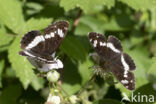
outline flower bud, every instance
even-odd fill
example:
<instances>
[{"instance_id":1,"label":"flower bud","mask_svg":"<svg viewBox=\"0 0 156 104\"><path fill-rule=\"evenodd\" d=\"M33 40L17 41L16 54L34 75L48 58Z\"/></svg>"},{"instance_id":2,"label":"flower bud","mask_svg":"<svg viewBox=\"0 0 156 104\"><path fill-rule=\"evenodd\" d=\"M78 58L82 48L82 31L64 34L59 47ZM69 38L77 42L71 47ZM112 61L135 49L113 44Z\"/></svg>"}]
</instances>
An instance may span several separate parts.
<instances>
[{"instance_id":1,"label":"flower bud","mask_svg":"<svg viewBox=\"0 0 156 104\"><path fill-rule=\"evenodd\" d=\"M55 71L51 71L47 73L47 78L49 82L57 82L60 76L60 75L57 71L53 70Z\"/></svg>"},{"instance_id":2,"label":"flower bud","mask_svg":"<svg viewBox=\"0 0 156 104\"><path fill-rule=\"evenodd\" d=\"M52 96L50 93L49 96L47 100L48 103L55 104L60 104L61 101L59 96Z\"/></svg>"},{"instance_id":3,"label":"flower bud","mask_svg":"<svg viewBox=\"0 0 156 104\"><path fill-rule=\"evenodd\" d=\"M75 95L73 95L69 97L69 99L72 104L76 104L78 100L77 96Z\"/></svg>"}]
</instances>

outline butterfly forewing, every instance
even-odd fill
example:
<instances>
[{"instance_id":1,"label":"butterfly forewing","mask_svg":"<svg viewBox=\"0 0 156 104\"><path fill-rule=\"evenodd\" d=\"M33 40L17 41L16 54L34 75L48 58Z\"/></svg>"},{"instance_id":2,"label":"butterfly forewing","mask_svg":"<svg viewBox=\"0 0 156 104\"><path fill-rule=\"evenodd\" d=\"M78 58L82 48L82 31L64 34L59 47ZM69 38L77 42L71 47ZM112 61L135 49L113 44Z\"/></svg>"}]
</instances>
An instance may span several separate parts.
<instances>
[{"instance_id":1,"label":"butterfly forewing","mask_svg":"<svg viewBox=\"0 0 156 104\"><path fill-rule=\"evenodd\" d=\"M45 45L46 47L45 52L50 55L54 52L56 51L56 50L60 45L62 41L66 35L66 34L68 30L68 22L64 21L58 21L60 22L56 22L48 26L44 31L44 37L46 41L45 40Z\"/></svg>"},{"instance_id":2,"label":"butterfly forewing","mask_svg":"<svg viewBox=\"0 0 156 104\"><path fill-rule=\"evenodd\" d=\"M120 54L122 51L122 47L120 42L117 38L113 36L109 36L107 42L107 54L108 60L111 60L119 55L120 55Z\"/></svg>"},{"instance_id":3,"label":"butterfly forewing","mask_svg":"<svg viewBox=\"0 0 156 104\"><path fill-rule=\"evenodd\" d=\"M89 40L97 53L98 53L101 58L102 56L102 59L107 60L107 53L106 40L105 36L101 34L93 32L89 33L89 34L88 38L89 36Z\"/></svg>"}]
</instances>

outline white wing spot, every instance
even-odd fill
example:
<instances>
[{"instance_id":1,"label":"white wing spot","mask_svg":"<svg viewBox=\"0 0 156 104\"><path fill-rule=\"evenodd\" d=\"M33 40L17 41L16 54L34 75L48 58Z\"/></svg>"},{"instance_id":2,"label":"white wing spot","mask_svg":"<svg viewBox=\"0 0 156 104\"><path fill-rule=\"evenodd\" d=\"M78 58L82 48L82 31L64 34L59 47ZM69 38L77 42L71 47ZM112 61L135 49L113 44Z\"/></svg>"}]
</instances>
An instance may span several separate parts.
<instances>
[{"instance_id":1,"label":"white wing spot","mask_svg":"<svg viewBox=\"0 0 156 104\"><path fill-rule=\"evenodd\" d=\"M35 37L33 41L29 44L28 45L25 49L27 50L32 48L39 44L40 42L45 41L44 37L42 36L38 36L36 37Z\"/></svg>"},{"instance_id":2,"label":"white wing spot","mask_svg":"<svg viewBox=\"0 0 156 104\"><path fill-rule=\"evenodd\" d=\"M68 28L66 27L63 28L66 30L68 30Z\"/></svg>"},{"instance_id":3,"label":"white wing spot","mask_svg":"<svg viewBox=\"0 0 156 104\"><path fill-rule=\"evenodd\" d=\"M104 43L100 42L100 46L106 46L106 45L105 41Z\"/></svg>"},{"instance_id":4,"label":"white wing spot","mask_svg":"<svg viewBox=\"0 0 156 104\"><path fill-rule=\"evenodd\" d=\"M96 47L97 45L97 40L94 40L94 42L93 46Z\"/></svg>"},{"instance_id":5,"label":"white wing spot","mask_svg":"<svg viewBox=\"0 0 156 104\"><path fill-rule=\"evenodd\" d=\"M124 74L124 77L127 78L128 77L127 74Z\"/></svg>"},{"instance_id":6,"label":"white wing spot","mask_svg":"<svg viewBox=\"0 0 156 104\"><path fill-rule=\"evenodd\" d=\"M52 31L50 34L46 34L45 37L45 39L48 39L54 37L55 35Z\"/></svg>"},{"instance_id":7,"label":"white wing spot","mask_svg":"<svg viewBox=\"0 0 156 104\"><path fill-rule=\"evenodd\" d=\"M98 34L96 37L99 38Z\"/></svg>"},{"instance_id":8,"label":"white wing spot","mask_svg":"<svg viewBox=\"0 0 156 104\"><path fill-rule=\"evenodd\" d=\"M128 84L128 81L126 80L121 80L121 83L126 84Z\"/></svg>"},{"instance_id":9,"label":"white wing spot","mask_svg":"<svg viewBox=\"0 0 156 104\"><path fill-rule=\"evenodd\" d=\"M120 53L120 50L116 49L112 43L107 43L107 47L114 51L114 52L119 53Z\"/></svg>"},{"instance_id":10,"label":"white wing spot","mask_svg":"<svg viewBox=\"0 0 156 104\"><path fill-rule=\"evenodd\" d=\"M124 86L128 89L130 87L128 86Z\"/></svg>"},{"instance_id":11,"label":"white wing spot","mask_svg":"<svg viewBox=\"0 0 156 104\"><path fill-rule=\"evenodd\" d=\"M62 30L60 29L58 29L58 34L60 37L64 37L64 34Z\"/></svg>"},{"instance_id":12,"label":"white wing spot","mask_svg":"<svg viewBox=\"0 0 156 104\"><path fill-rule=\"evenodd\" d=\"M132 83L133 81L134 80L129 81Z\"/></svg>"},{"instance_id":13,"label":"white wing spot","mask_svg":"<svg viewBox=\"0 0 156 104\"><path fill-rule=\"evenodd\" d=\"M129 69L129 66L124 59L123 53L121 56L121 61L123 66L126 71L130 70Z\"/></svg>"}]
</instances>

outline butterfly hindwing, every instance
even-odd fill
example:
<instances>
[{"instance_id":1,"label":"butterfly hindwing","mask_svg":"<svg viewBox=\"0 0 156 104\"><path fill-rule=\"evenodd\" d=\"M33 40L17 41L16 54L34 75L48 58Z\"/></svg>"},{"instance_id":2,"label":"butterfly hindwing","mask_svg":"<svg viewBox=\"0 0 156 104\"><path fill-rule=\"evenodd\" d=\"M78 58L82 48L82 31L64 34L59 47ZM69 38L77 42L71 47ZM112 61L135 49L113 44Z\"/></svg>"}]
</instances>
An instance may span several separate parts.
<instances>
[{"instance_id":1,"label":"butterfly hindwing","mask_svg":"<svg viewBox=\"0 0 156 104\"><path fill-rule=\"evenodd\" d=\"M122 53L121 54L117 56L112 60L110 62L109 68L117 79L128 89L130 90L134 90L135 88L135 79L134 75L131 71L132 69L134 70L135 68L134 67L135 65L132 59L130 60L129 60L130 56L126 55L128 54ZM127 59L128 61L126 61Z\"/></svg>"},{"instance_id":2,"label":"butterfly hindwing","mask_svg":"<svg viewBox=\"0 0 156 104\"><path fill-rule=\"evenodd\" d=\"M136 67L134 61L133 60L128 54L124 53L123 52L123 57L125 61L129 66L129 70L135 70Z\"/></svg>"},{"instance_id":3,"label":"butterfly hindwing","mask_svg":"<svg viewBox=\"0 0 156 104\"><path fill-rule=\"evenodd\" d=\"M45 43L44 45L45 40L40 31L39 31L33 30L35 31L31 31L26 34L22 37L21 43L21 47L22 49L28 51L26 50L33 51L35 53L41 52L44 51L45 47L44 49Z\"/></svg>"},{"instance_id":4,"label":"butterfly hindwing","mask_svg":"<svg viewBox=\"0 0 156 104\"><path fill-rule=\"evenodd\" d=\"M122 82L123 86L124 86L128 89L130 90L134 90L135 88L135 78L133 73L129 71L125 71L122 66L121 68L119 65L115 64L112 66L110 67L112 68L110 68L115 77L120 81L121 84ZM126 72L126 77L125 75Z\"/></svg>"}]
</instances>

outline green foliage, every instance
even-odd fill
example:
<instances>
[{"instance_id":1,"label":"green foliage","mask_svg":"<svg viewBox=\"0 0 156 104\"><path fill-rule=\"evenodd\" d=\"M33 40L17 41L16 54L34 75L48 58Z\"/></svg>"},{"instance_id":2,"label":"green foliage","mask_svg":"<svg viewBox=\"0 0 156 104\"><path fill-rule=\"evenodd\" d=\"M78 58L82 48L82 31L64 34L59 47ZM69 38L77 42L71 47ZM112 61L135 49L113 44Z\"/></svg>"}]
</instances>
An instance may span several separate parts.
<instances>
[{"instance_id":1,"label":"green foliage","mask_svg":"<svg viewBox=\"0 0 156 104\"><path fill-rule=\"evenodd\" d=\"M4 0L0 0L0 8L1 6L0 13L0 19L2 23L3 23L10 29L14 32L17 33L19 33L21 29L21 25L22 27L24 23L24 16L23 18L21 3L17 0L6 0L8 1Z\"/></svg>"},{"instance_id":2,"label":"green foliage","mask_svg":"<svg viewBox=\"0 0 156 104\"><path fill-rule=\"evenodd\" d=\"M63 70L58 70L61 74L61 86L65 91L69 95L77 94L82 88L89 81L93 74L93 70L88 68L96 64L89 56L90 53L95 52L88 40L88 32L97 32L107 35L105 36L114 35L120 39L125 53L128 53L133 59L136 64L136 70L134 71L136 83L136 89L133 93L137 94L139 92L146 95L152 94L156 96L155 90L156 78L156 29L156 0L95 0L94 2L91 0L48 0L44 1L40 0L39 1L33 0L30 3L29 0L0 0L0 89L0 104L24 104L22 103L35 104L44 103L47 98L47 91L51 86L46 79L37 76L34 70L35 67L31 65L27 58L19 55L18 52L22 50L20 47L20 41L23 35L32 30L38 30L43 32L44 28L51 24L51 22L58 20L65 20L69 21L70 27L66 36L57 52L64 65ZM126 93L130 99L132 92L123 87L122 83L118 83L112 86L107 83L108 81L96 75L96 78L86 86L80 96L80 100L85 104L119 104L122 98L122 94ZM79 21L79 22L76 26L73 24ZM62 97L70 97L63 94ZM64 101L68 100L62 98Z\"/></svg>"},{"instance_id":3,"label":"green foliage","mask_svg":"<svg viewBox=\"0 0 156 104\"><path fill-rule=\"evenodd\" d=\"M62 51L66 53L69 57L76 59L78 59L82 61L86 59L85 58L86 52L84 47L83 44L74 37L72 36L68 36L63 42L61 47L60 47ZM75 47L76 46L78 47Z\"/></svg>"},{"instance_id":4,"label":"green foliage","mask_svg":"<svg viewBox=\"0 0 156 104\"><path fill-rule=\"evenodd\" d=\"M22 90L21 92L21 85L20 87L18 83L17 85L14 85L8 86L3 90L1 95L0 98L0 103L3 104L10 104L8 103L16 104L17 99L18 99L21 94Z\"/></svg>"},{"instance_id":5,"label":"green foliage","mask_svg":"<svg viewBox=\"0 0 156 104\"><path fill-rule=\"evenodd\" d=\"M149 70L148 71L148 77L151 82L156 83L156 79L155 81L156 77L156 71L155 73L156 65L156 57L153 57L151 66Z\"/></svg>"},{"instance_id":6,"label":"green foliage","mask_svg":"<svg viewBox=\"0 0 156 104\"><path fill-rule=\"evenodd\" d=\"M97 0L93 2L92 0L71 0L65 1L67 0L61 0L60 5L62 8L63 6L65 10L68 11L77 7L80 7L85 13L89 13L95 11L101 7L103 5L107 6L108 8L112 8L110 7L114 6L115 2L115 0Z\"/></svg>"},{"instance_id":7,"label":"green foliage","mask_svg":"<svg viewBox=\"0 0 156 104\"><path fill-rule=\"evenodd\" d=\"M136 10L148 10L156 7L156 0L141 0L143 1L135 0L118 0L126 4Z\"/></svg>"},{"instance_id":8,"label":"green foliage","mask_svg":"<svg viewBox=\"0 0 156 104\"><path fill-rule=\"evenodd\" d=\"M1 60L0 63L0 74L1 76L4 68L4 60ZM0 87L1 89L2 85L1 81L2 79L0 75Z\"/></svg>"}]
</instances>

